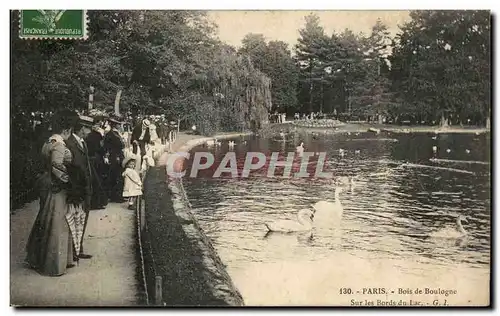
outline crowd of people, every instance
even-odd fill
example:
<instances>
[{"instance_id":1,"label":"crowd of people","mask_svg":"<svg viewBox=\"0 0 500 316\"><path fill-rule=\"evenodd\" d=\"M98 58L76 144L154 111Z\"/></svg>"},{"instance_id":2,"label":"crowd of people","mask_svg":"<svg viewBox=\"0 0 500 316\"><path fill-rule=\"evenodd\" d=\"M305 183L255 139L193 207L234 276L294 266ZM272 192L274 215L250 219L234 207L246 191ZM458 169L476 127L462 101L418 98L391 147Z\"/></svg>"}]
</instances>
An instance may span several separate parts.
<instances>
[{"instance_id":1,"label":"crowd of people","mask_svg":"<svg viewBox=\"0 0 500 316\"><path fill-rule=\"evenodd\" d=\"M37 179L37 186L40 202L40 209L31 231L27 246L27 261L29 265L43 275L58 276L65 274L68 268L72 268L82 259L88 259L93 256L84 250L84 237L90 211L105 208L109 202L121 203L128 202L128 209L134 209L138 197L142 195L142 184L146 170L154 164L155 160L172 140L172 133L162 132L159 138L156 126L146 117L140 118L133 128L124 128L127 124L118 117L97 117L83 116L72 110L62 110L53 114L50 129L52 134L44 144L41 151L45 172Z\"/></svg>"},{"instance_id":2,"label":"crowd of people","mask_svg":"<svg viewBox=\"0 0 500 316\"><path fill-rule=\"evenodd\" d=\"M322 119L326 118L326 114L325 113L317 112L312 112L308 114L304 113L301 114L297 112L295 113L294 114L294 120L305 120ZM269 114L269 121L272 123L286 123L286 114L284 113L279 113L275 112L274 114ZM337 115L336 110L335 110L333 114L335 116Z\"/></svg>"}]
</instances>

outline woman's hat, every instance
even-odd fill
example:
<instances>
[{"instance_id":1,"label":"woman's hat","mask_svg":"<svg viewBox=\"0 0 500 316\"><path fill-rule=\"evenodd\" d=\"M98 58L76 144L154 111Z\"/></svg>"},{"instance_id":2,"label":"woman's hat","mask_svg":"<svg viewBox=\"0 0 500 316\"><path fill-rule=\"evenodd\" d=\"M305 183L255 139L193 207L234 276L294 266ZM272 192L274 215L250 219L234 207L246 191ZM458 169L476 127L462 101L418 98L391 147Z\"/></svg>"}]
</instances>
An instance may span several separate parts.
<instances>
[{"instance_id":1,"label":"woman's hat","mask_svg":"<svg viewBox=\"0 0 500 316\"><path fill-rule=\"evenodd\" d=\"M145 128L149 127L150 123L150 121L148 119L144 119L142 122L142 126Z\"/></svg>"}]
</instances>

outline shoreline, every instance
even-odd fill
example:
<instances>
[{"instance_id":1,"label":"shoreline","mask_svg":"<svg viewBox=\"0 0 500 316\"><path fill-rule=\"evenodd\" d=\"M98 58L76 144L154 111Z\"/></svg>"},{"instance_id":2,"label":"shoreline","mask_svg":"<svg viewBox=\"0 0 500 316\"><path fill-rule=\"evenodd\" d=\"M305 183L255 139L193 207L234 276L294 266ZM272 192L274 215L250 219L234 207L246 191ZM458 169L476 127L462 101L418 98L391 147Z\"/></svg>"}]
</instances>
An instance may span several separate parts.
<instances>
[{"instance_id":1,"label":"shoreline","mask_svg":"<svg viewBox=\"0 0 500 316\"><path fill-rule=\"evenodd\" d=\"M211 137L207 137L199 135L188 134L184 132L180 132L177 137L177 141L173 144L171 152L165 151L160 157L156 166L166 166L167 164L169 155L178 152L188 152L195 147L200 145L205 144L210 140L224 140L241 137L245 137L250 136L254 134L253 132L244 132L224 133L216 135Z\"/></svg>"},{"instance_id":2,"label":"shoreline","mask_svg":"<svg viewBox=\"0 0 500 316\"><path fill-rule=\"evenodd\" d=\"M297 125L292 121L284 123L276 123L271 126L272 130L283 128L300 131L307 133L324 133L331 134L349 132L370 132L369 129L377 129L381 132L395 133L399 134L418 133L452 134L480 134L491 133L491 129L484 127L470 126L472 127L450 126L445 128L438 126L398 126L385 124L383 125L375 124L353 123L345 123L332 127L308 127Z\"/></svg>"},{"instance_id":3,"label":"shoreline","mask_svg":"<svg viewBox=\"0 0 500 316\"><path fill-rule=\"evenodd\" d=\"M214 248L210 239L204 232L191 210L191 206L181 179L170 178L166 174L165 169L170 155L179 152L188 152L197 146L205 143L210 140L223 140L253 135L252 132L218 134L212 137L207 137L183 133L179 133L176 141L172 147L172 151L163 153L153 170L148 171L148 176L154 178L162 184L156 184L151 194L158 194L154 190L166 190L167 194L163 197L169 200L154 212L146 201L146 209L149 214L159 213L163 217L168 216L172 218L161 227L168 225L170 233L167 237L167 243L175 243L175 238L169 241L168 236L172 238L171 232L175 231L182 238L176 241L181 252L181 258L168 262L163 265L168 271L172 271L172 265L181 265L189 275L196 275L194 289L189 288L191 299L204 301L207 305L232 306L245 306L242 295L236 287L223 262ZM195 256L194 262L190 262L190 256ZM181 298L171 298L175 301L184 300Z\"/></svg>"}]
</instances>

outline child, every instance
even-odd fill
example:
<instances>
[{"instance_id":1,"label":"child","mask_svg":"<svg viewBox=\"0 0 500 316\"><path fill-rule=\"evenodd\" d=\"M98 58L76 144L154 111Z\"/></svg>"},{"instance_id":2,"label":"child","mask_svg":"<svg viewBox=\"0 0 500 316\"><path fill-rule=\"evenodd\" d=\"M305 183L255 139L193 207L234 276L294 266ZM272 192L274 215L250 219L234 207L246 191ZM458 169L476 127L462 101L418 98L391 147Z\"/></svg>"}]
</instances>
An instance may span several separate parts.
<instances>
[{"instance_id":1,"label":"child","mask_svg":"<svg viewBox=\"0 0 500 316\"><path fill-rule=\"evenodd\" d=\"M133 154L128 156L123 159L123 165L125 169L123 173L124 181L123 197L128 198L128 208L132 210L134 209L134 204L136 203L137 197L142 195L142 182L140 177L138 173L135 169L136 162L136 158Z\"/></svg>"}]
</instances>

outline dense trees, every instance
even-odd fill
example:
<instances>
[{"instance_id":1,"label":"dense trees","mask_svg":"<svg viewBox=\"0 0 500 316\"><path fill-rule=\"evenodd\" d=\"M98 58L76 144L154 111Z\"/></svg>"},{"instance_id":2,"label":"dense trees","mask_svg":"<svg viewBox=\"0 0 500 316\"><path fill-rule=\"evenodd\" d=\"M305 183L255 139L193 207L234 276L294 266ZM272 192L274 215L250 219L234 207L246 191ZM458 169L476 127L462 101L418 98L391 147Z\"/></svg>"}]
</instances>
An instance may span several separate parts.
<instances>
[{"instance_id":1,"label":"dense trees","mask_svg":"<svg viewBox=\"0 0 500 316\"><path fill-rule=\"evenodd\" d=\"M315 15L305 16L305 27L299 31L300 35L296 49L296 56L301 78L298 94L303 110L331 112L335 110L365 117L382 115L396 121L409 120L414 123L431 122L484 124L490 112L490 38L491 32L489 11L413 11L409 22L401 26L401 31L393 40L380 20L373 26L371 34L355 34L348 29L328 36L320 24L319 18Z\"/></svg>"},{"instance_id":2,"label":"dense trees","mask_svg":"<svg viewBox=\"0 0 500 316\"><path fill-rule=\"evenodd\" d=\"M265 120L266 110L292 113L298 110L346 113L354 116L375 117L380 114L393 120L411 120L415 122L473 123L484 124L490 112L490 14L486 11L413 11L409 22L405 23L396 37L392 39L382 21L377 21L369 34L356 34L350 30L337 30L331 34L326 33L318 16L313 14L307 15L293 53L283 41L267 41L262 34L248 34L242 41L242 47L237 51L214 37L217 26L201 11L90 11L90 37L88 41L27 41L18 39L18 13L12 10L11 37L11 106L14 115L39 110L51 110L68 106L81 109L86 107L90 86L95 87L95 104L103 109L112 107L117 90L122 90L121 108L132 113L160 112L168 114L171 118L208 126L206 130L247 128L250 124L247 119L257 112L259 121ZM215 122L206 115L199 115L205 106L212 115L217 107L226 122ZM260 95L250 97L249 90Z\"/></svg>"},{"instance_id":3,"label":"dense trees","mask_svg":"<svg viewBox=\"0 0 500 316\"><path fill-rule=\"evenodd\" d=\"M423 120L446 121L451 119L451 123L466 123L469 119L477 124L484 123L489 114L490 105L490 49L491 35L490 14L486 11L416 11L411 13L412 20L403 26L400 33L395 39L395 48L391 59L393 66L391 77L394 89L403 103L402 110L415 117L419 117Z\"/></svg>"},{"instance_id":4,"label":"dense trees","mask_svg":"<svg viewBox=\"0 0 500 316\"><path fill-rule=\"evenodd\" d=\"M91 86L95 88L94 107L113 110L115 96L121 89L120 111L135 114L167 114L170 120L180 120L184 125L195 124L203 134L255 128L267 120L271 104L270 79L252 65L248 57L238 55L235 50L217 40L214 35L215 25L208 20L204 12L190 11L89 11L90 35L87 41L22 40L18 38L19 26L19 11L11 11L11 170L15 171L11 180L11 198L14 203L23 199L22 195L33 189L35 176L41 169L39 158L41 144L49 132L46 125L34 126L33 121L45 119L32 117L31 113L36 111L47 112L68 107L82 111L86 109Z\"/></svg>"},{"instance_id":5,"label":"dense trees","mask_svg":"<svg viewBox=\"0 0 500 316\"><path fill-rule=\"evenodd\" d=\"M244 64L243 59L213 36L216 26L208 20L204 12L190 11L89 11L90 35L88 41L32 41L20 40L16 35L18 28L18 13L13 10L11 33L12 68L11 77L12 96L11 109L16 112L39 110L48 111L67 106L82 110L86 108L90 86L95 87L95 106L106 108L112 106L117 91L122 90L120 108L131 113L166 113L173 119L181 119L200 125L213 124L223 129L235 129L248 128L248 123L240 118L241 113L261 113L257 120L265 120L270 106L268 78L251 65ZM205 115L195 115L197 102L203 98L202 104L212 107L228 107L220 110L227 122L216 122ZM224 97L226 95L246 95L250 91L258 91L263 96L247 98L244 102L237 98ZM218 96L221 92L224 96L223 103ZM234 111L234 107L241 107L240 111ZM227 113L233 113L234 117L228 117ZM231 84L224 84L225 80L229 80ZM237 81L230 80L237 77Z\"/></svg>"},{"instance_id":6,"label":"dense trees","mask_svg":"<svg viewBox=\"0 0 500 316\"><path fill-rule=\"evenodd\" d=\"M290 114L296 111L298 104L297 95L298 77L299 73L287 44L282 41L271 41L267 43L265 37L261 34L250 34L246 35L242 42L242 46L239 50L240 55L245 55L249 57L255 67L267 76L271 81L272 112L286 112Z\"/></svg>"},{"instance_id":7,"label":"dense trees","mask_svg":"<svg viewBox=\"0 0 500 316\"><path fill-rule=\"evenodd\" d=\"M410 13L411 20L403 25L395 38L391 38L386 26L378 19L369 34L356 34L350 30L336 30L330 35L326 33L318 16L314 14L306 15L304 27L300 29L294 57L299 80L295 94L297 103L292 98L283 103L285 95L294 95L290 88L296 77L291 76L294 70L279 71L278 63L270 58L269 50L273 42L267 44L262 34L249 34L242 42L243 46L240 52L250 55L255 66L271 78L273 107L279 109L286 105L289 110L299 109L306 112L315 111L345 113L353 118L378 119L386 118L390 121L409 121L414 124L461 124L465 123L485 125L490 112L490 40L491 32L489 11L414 11ZM289 64L288 57L281 59Z\"/></svg>"}]
</instances>

